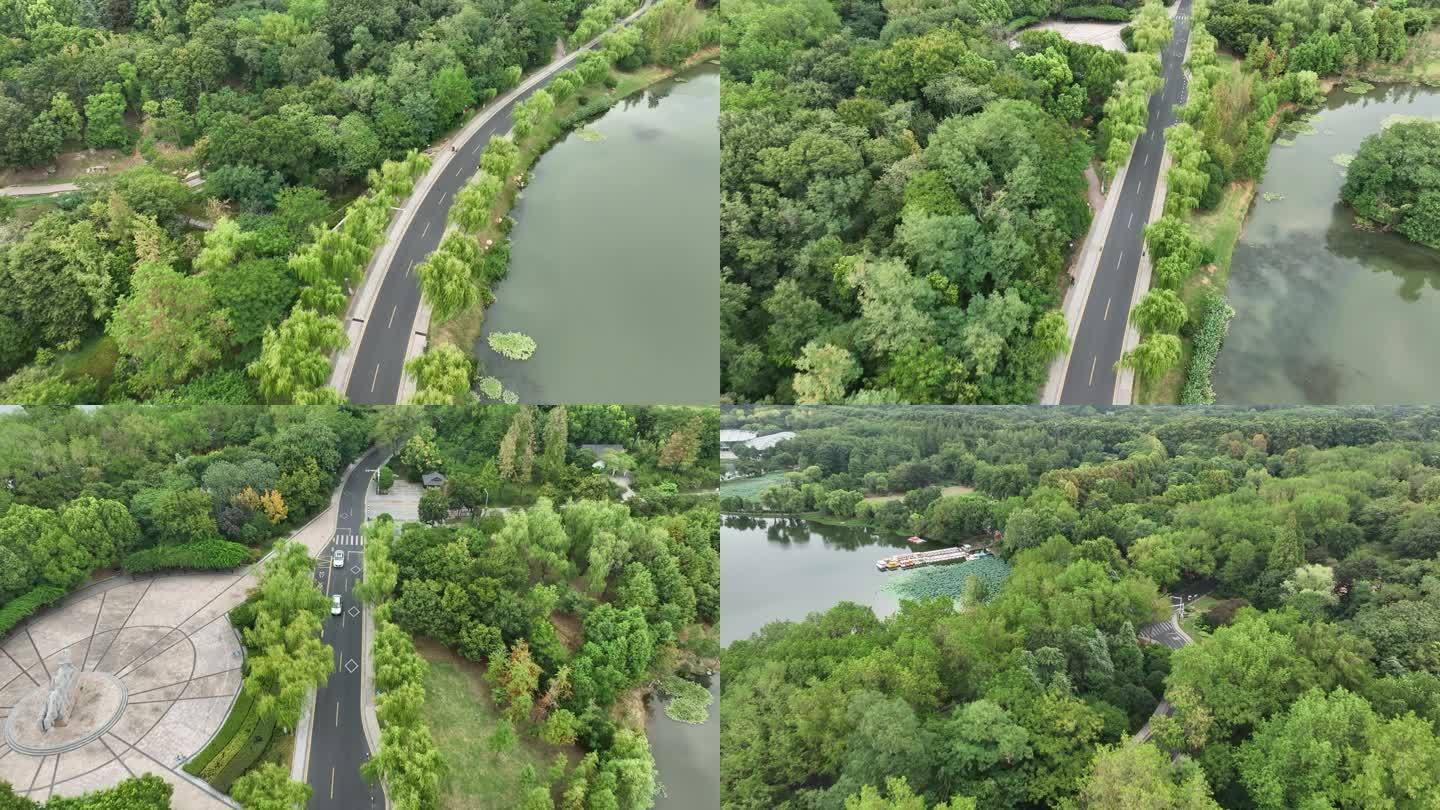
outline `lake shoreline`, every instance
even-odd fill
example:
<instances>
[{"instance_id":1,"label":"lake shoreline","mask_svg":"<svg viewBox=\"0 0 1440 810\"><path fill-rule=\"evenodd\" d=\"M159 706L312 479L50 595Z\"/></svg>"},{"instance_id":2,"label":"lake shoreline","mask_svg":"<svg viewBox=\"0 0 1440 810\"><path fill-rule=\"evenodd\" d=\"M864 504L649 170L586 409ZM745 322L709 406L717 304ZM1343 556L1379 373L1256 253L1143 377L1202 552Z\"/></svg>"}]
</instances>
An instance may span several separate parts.
<instances>
[{"instance_id":1,"label":"lake shoreline","mask_svg":"<svg viewBox=\"0 0 1440 810\"><path fill-rule=\"evenodd\" d=\"M567 136L607 113L625 100L681 73L719 56L720 46L709 46L691 54L676 68L648 64L628 74L612 69L617 81L615 91L606 93L605 102L582 115L572 118L580 110L579 99L588 88L581 88L573 100L576 104L559 104L546 119L537 123L534 132L537 139L521 149L514 171L516 175L527 179L519 188L507 182L492 213L494 224L477 235L482 242L488 239L498 244L506 240L513 222L511 214L532 169L540 160ZM476 348L479 343L486 313L490 304L482 299L435 329L437 343L455 345L478 361Z\"/></svg>"},{"instance_id":2,"label":"lake shoreline","mask_svg":"<svg viewBox=\"0 0 1440 810\"><path fill-rule=\"evenodd\" d=\"M1229 299L1231 261L1250 223L1262 180L1231 181L1225 188L1221 200L1212 211L1192 211L1185 220L1193 227L1202 222L1211 239L1208 243L1216 260L1187 282L1180 295L1189 304L1199 296L1199 284ZM1321 100L1311 107L1302 107L1292 102L1282 105L1274 116L1266 162L1267 168L1281 134L1287 126L1298 118L1322 112L1337 93L1348 94L1345 88L1350 81L1363 80L1372 83L1376 90L1388 90L1398 87L1424 87L1420 82L1395 78L1387 81L1371 72L1375 65L1356 71L1353 78L1330 76L1320 80ZM1181 335L1182 351L1180 362L1161 379L1143 382L1137 389L1135 405L1176 405L1192 358L1192 337Z\"/></svg>"}]
</instances>

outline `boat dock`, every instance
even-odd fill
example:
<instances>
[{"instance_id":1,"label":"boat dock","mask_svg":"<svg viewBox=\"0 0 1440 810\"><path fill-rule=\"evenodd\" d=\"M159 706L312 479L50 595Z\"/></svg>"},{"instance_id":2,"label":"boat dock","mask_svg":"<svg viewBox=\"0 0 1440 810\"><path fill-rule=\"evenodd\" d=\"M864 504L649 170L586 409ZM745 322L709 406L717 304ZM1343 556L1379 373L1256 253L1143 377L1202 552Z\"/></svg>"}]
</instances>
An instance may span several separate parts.
<instances>
[{"instance_id":1,"label":"boat dock","mask_svg":"<svg viewBox=\"0 0 1440 810\"><path fill-rule=\"evenodd\" d=\"M940 564L958 561L969 561L992 555L988 547L975 547L969 544L963 544L957 547L949 547L926 551L898 554L883 558L876 562L877 570L884 571L904 570L929 565Z\"/></svg>"}]
</instances>

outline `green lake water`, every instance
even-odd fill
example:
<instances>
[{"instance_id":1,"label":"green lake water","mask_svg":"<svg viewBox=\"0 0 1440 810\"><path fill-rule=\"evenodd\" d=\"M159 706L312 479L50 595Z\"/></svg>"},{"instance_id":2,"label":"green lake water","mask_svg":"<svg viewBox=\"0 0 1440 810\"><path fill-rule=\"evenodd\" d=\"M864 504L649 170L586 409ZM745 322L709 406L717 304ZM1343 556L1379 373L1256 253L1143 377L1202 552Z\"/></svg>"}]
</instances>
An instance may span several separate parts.
<instances>
[{"instance_id":1,"label":"green lake water","mask_svg":"<svg viewBox=\"0 0 1440 810\"><path fill-rule=\"evenodd\" d=\"M1435 374L1435 347L1440 345L1440 254L1393 234L1356 230L1351 210L1339 201L1345 172L1332 158L1357 152L1363 138L1380 130L1384 119L1393 115L1440 116L1440 90L1389 85L1360 96L1336 90L1311 122L1314 133L1294 135L1294 146L1273 146L1265 176L1233 258L1227 293L1237 313L1218 359L1213 378L1218 403L1402 404L1440 401L1440 375Z\"/></svg>"},{"instance_id":2,"label":"green lake water","mask_svg":"<svg viewBox=\"0 0 1440 810\"><path fill-rule=\"evenodd\" d=\"M495 286L496 303L488 310L483 332L520 331L536 339L538 349L529 361L511 361L491 351L483 338L475 349L487 373L498 377L525 402L716 403L719 395L719 69L707 63L626 99L580 131L568 134L536 162L530 183L513 210L512 255L509 277Z\"/></svg>"},{"instance_id":3,"label":"green lake water","mask_svg":"<svg viewBox=\"0 0 1440 810\"><path fill-rule=\"evenodd\" d=\"M769 622L802 619L812 613L825 611L844 600L870 606L880 616L887 616L899 609L898 599L882 589L888 578L900 575L876 570L874 561L914 547L898 536L880 536L866 529L828 525L795 518L758 518L724 515L721 530L721 643L726 646L734 640L748 638Z\"/></svg>"},{"instance_id":4,"label":"green lake water","mask_svg":"<svg viewBox=\"0 0 1440 810\"><path fill-rule=\"evenodd\" d=\"M647 732L663 791L655 800L656 810L718 810L720 803L719 759L720 755L719 674L701 680L714 697L705 724L688 724L670 719L664 712L665 700L653 698L647 703Z\"/></svg>"}]
</instances>

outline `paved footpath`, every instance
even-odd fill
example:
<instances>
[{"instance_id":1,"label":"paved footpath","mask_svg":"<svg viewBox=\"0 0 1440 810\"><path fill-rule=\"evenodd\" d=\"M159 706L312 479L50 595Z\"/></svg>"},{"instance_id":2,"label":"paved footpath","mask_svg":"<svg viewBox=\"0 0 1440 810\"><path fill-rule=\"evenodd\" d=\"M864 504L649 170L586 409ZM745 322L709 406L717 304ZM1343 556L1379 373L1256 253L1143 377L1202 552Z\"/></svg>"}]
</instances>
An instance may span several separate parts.
<instances>
[{"instance_id":1,"label":"paved footpath","mask_svg":"<svg viewBox=\"0 0 1440 810\"><path fill-rule=\"evenodd\" d=\"M73 750L43 757L14 751L0 739L0 778L32 800L43 802L53 795L71 796L106 787L141 773L154 773L175 787L171 805L178 810L218 810L235 806L231 800L180 767L202 750L222 725L240 689L244 654L240 639L226 616L255 585L261 564L232 572L169 574L138 578L123 574L86 586L16 627L0 645L0 716L5 716L22 697L44 688L65 655L81 670L108 673L125 685L129 695L117 722L101 736ZM330 540L339 492L328 509L291 535L316 555Z\"/></svg>"}]
</instances>

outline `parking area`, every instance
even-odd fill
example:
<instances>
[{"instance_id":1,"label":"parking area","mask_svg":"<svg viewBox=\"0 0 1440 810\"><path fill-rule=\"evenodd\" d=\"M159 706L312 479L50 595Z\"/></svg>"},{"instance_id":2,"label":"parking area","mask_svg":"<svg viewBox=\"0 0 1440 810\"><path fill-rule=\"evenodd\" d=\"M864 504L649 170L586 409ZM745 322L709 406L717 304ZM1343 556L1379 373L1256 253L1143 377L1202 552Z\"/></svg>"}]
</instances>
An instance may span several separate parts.
<instances>
[{"instance_id":1,"label":"parking area","mask_svg":"<svg viewBox=\"0 0 1440 810\"><path fill-rule=\"evenodd\" d=\"M388 493L378 494L372 481L366 501L366 520L372 519L381 514L390 514L397 523L419 521L418 505L424 489L421 485L398 479L396 479Z\"/></svg>"}]
</instances>

